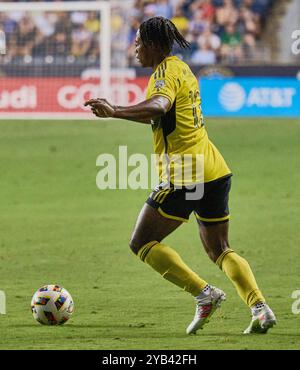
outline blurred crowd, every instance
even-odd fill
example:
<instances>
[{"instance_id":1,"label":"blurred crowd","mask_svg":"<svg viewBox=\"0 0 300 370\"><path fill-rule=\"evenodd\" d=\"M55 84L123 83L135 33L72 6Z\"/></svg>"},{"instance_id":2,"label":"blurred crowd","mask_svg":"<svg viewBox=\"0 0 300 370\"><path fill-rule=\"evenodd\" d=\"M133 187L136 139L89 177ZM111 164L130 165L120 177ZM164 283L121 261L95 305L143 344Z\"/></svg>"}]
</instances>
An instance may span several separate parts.
<instances>
[{"instance_id":1,"label":"blurred crowd","mask_svg":"<svg viewBox=\"0 0 300 370\"><path fill-rule=\"evenodd\" d=\"M24 59L28 62L36 58L46 58L50 62L54 58L69 58L70 60L81 57L88 58L99 58L99 37L100 21L98 12L40 12L26 13L22 11L14 11L8 13L0 12L0 27L5 31L7 42L7 59Z\"/></svg>"},{"instance_id":2,"label":"blurred crowd","mask_svg":"<svg viewBox=\"0 0 300 370\"><path fill-rule=\"evenodd\" d=\"M113 66L136 66L134 44L136 32L142 21L154 16L163 16L171 19L180 31L191 44L191 49L183 52L175 46L173 52L192 64L199 65L215 64L219 62L230 63L251 62L259 57L260 39L265 17L273 0L138 0L133 2L127 1L113 2L111 23L112 31L112 60ZM49 62L62 58L70 61L85 60L97 60L101 51L99 43L99 32L101 25L100 13L91 11L87 12L78 11L68 12L30 12L14 11L8 13L0 12L0 28L5 31L7 38L7 61L21 59L29 62L35 59L44 58Z\"/></svg>"},{"instance_id":3,"label":"blurred crowd","mask_svg":"<svg viewBox=\"0 0 300 370\"><path fill-rule=\"evenodd\" d=\"M260 38L265 18L269 10L272 0L158 0L152 1L148 0L136 1L131 15L129 39L129 46L128 56L130 63L134 63L134 39L136 31L142 21L153 16L163 16L171 19L180 31L191 44L191 50L186 51L182 56L182 51L175 47L173 51L176 54L185 58L192 64L199 64L203 65L212 64L219 62L229 63L250 62L260 57Z\"/></svg>"}]
</instances>

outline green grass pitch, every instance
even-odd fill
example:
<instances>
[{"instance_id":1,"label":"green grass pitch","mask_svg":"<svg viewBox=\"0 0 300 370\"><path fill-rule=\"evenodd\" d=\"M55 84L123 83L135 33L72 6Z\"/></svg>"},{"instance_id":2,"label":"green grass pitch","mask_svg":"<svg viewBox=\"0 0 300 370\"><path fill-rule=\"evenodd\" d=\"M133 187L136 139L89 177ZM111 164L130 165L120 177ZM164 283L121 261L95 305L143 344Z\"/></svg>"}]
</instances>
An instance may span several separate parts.
<instances>
[{"instance_id":1,"label":"green grass pitch","mask_svg":"<svg viewBox=\"0 0 300 370\"><path fill-rule=\"evenodd\" d=\"M100 153L118 153L118 145L128 145L129 154L137 152L150 155L152 148L151 129L146 126L119 121L0 121L0 290L5 291L7 299L7 315L0 315L0 349L300 349L300 316L292 313L292 291L300 289L299 265L300 230L299 225L300 203L300 120L242 119L209 119L206 123L210 137L224 155L234 174L231 196L231 247L248 259L255 273L258 283L278 318L278 325L266 335L245 336L241 334L250 321L249 310L239 298L230 282L205 254L199 240L194 218L165 240L177 250L191 267L212 284L221 287L227 294L227 300L205 328L195 336L186 336L185 329L194 315L194 301L189 295L164 280L134 256L127 245L137 215L150 191L144 190L99 190L94 182L97 174L96 159ZM64 327L44 327L34 321L30 309L30 300L36 289L43 285L59 283L71 292L75 303L75 314Z\"/></svg>"}]
</instances>

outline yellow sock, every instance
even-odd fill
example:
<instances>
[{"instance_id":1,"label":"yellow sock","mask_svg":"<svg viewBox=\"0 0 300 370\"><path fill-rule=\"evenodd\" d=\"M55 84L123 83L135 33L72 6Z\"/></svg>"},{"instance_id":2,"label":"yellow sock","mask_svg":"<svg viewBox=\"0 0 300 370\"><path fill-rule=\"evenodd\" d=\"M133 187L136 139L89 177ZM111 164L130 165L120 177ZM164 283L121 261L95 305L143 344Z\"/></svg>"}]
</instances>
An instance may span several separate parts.
<instances>
[{"instance_id":1,"label":"yellow sock","mask_svg":"<svg viewBox=\"0 0 300 370\"><path fill-rule=\"evenodd\" d=\"M266 302L262 294L257 285L255 278L249 265L247 261L232 250L227 248L217 259L216 263L224 272L227 276L233 283L238 293L244 302L250 307L254 305L259 302Z\"/></svg>"},{"instance_id":2,"label":"yellow sock","mask_svg":"<svg viewBox=\"0 0 300 370\"><path fill-rule=\"evenodd\" d=\"M155 270L161 274L165 279L180 287L194 296L197 296L204 289L207 284L207 282L203 280L185 264L177 252L169 247L156 241L152 241L141 248L138 253L140 259L150 265Z\"/></svg>"}]
</instances>

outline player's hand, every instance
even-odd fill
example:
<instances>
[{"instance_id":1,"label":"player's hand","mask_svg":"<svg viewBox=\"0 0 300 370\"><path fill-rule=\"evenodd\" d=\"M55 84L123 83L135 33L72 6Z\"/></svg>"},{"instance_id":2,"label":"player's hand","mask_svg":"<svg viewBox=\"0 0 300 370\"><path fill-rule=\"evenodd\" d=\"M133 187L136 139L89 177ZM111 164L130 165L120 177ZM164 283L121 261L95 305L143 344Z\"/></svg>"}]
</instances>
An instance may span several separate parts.
<instances>
[{"instance_id":1,"label":"player's hand","mask_svg":"<svg viewBox=\"0 0 300 370\"><path fill-rule=\"evenodd\" d=\"M91 99L85 102L83 106L90 106L92 111L94 115L101 118L110 117L114 117L115 111L115 107L109 103L106 99L102 99L98 98L96 99Z\"/></svg>"}]
</instances>

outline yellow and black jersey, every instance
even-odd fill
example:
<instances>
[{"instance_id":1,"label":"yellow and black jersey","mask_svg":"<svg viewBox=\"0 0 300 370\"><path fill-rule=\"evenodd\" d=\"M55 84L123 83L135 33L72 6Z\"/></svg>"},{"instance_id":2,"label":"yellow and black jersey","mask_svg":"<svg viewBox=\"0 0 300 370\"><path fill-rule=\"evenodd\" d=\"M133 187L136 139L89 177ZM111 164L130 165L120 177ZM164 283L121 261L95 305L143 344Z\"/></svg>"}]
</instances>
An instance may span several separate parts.
<instances>
[{"instance_id":1,"label":"yellow and black jersey","mask_svg":"<svg viewBox=\"0 0 300 370\"><path fill-rule=\"evenodd\" d=\"M198 176L195 177L193 172L193 182L209 182L225 176L231 173L225 161L220 153L217 149L210 141L204 126L201 108L201 100L198 81L190 69L188 65L175 56L169 56L162 61L151 76L147 89L146 98L148 99L156 95L163 96L169 100L172 108L163 116L156 120L152 121L152 127L154 139L154 150L157 155L167 157L169 169L163 168L164 164L159 166L159 174L162 181L170 181L174 184L188 185L190 181L184 176L188 161L184 161L184 157L191 158L194 172L197 164L196 159L198 153L203 158L204 166L204 171L201 179L197 181ZM177 181L178 177L174 176L174 173L179 173L183 176Z\"/></svg>"}]
</instances>

